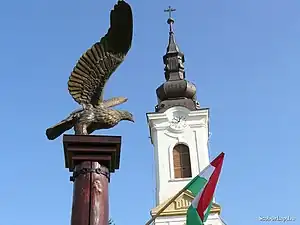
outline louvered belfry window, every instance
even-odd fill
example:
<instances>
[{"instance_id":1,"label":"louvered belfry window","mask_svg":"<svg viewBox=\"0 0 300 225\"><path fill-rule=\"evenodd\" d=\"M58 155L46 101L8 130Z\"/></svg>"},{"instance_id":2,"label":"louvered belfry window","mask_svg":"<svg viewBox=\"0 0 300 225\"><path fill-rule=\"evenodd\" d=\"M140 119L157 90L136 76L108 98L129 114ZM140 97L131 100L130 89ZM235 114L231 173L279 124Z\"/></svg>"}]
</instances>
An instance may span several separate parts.
<instances>
[{"instance_id":1,"label":"louvered belfry window","mask_svg":"<svg viewBox=\"0 0 300 225\"><path fill-rule=\"evenodd\" d=\"M183 144L179 144L175 146L173 150L173 158L174 170L174 174L175 178L187 178L192 176L191 171L191 167L189 150L188 146L187 146Z\"/></svg>"}]
</instances>

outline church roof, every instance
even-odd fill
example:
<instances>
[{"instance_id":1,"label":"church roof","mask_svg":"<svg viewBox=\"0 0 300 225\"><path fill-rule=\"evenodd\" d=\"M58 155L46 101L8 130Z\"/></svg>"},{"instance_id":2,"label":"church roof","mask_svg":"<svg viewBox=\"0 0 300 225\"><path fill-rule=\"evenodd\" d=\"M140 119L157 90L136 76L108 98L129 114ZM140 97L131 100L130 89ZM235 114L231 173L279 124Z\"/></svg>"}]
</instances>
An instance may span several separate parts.
<instances>
[{"instance_id":1,"label":"church roof","mask_svg":"<svg viewBox=\"0 0 300 225\"><path fill-rule=\"evenodd\" d=\"M156 93L159 101L156 107L156 112L163 112L172 107L177 106L182 106L187 108L191 110L196 110L200 108L198 103L196 99L196 86L191 82L185 79L185 75L184 64L185 60L183 52L181 52L175 40L175 35L173 29L174 20L171 16L170 12L175 10L170 8L167 10L170 14L170 16L167 21L169 25L169 39L167 48L166 53L163 57L163 61L165 65L164 71L166 81L159 87L157 88Z\"/></svg>"}]
</instances>

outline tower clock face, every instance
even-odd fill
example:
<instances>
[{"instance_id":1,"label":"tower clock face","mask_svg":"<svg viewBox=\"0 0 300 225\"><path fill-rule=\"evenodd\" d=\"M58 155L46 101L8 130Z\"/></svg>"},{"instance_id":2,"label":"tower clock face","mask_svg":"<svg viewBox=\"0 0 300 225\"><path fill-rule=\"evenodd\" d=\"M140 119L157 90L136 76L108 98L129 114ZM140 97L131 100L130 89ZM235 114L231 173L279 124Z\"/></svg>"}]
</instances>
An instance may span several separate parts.
<instances>
[{"instance_id":1,"label":"tower clock face","mask_svg":"<svg viewBox=\"0 0 300 225\"><path fill-rule=\"evenodd\" d=\"M177 130L181 130L185 128L187 126L186 123L186 117L184 115L174 114L170 123L170 128Z\"/></svg>"}]
</instances>

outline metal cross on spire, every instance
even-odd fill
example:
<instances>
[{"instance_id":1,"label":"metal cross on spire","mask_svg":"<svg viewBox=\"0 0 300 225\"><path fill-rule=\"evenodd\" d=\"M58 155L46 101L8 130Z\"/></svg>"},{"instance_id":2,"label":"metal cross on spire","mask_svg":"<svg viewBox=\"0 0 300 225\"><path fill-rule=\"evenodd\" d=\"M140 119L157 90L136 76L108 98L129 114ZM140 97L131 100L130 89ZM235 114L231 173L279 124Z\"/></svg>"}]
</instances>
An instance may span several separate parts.
<instances>
[{"instance_id":1,"label":"metal cross on spire","mask_svg":"<svg viewBox=\"0 0 300 225\"><path fill-rule=\"evenodd\" d=\"M176 11L177 10L171 7L170 5L167 10L166 8L164 11L164 12L168 12L169 13L169 17L167 21L167 22L170 26L170 32L173 32L172 27L172 23L173 25L174 21L172 17L172 12Z\"/></svg>"},{"instance_id":2,"label":"metal cross on spire","mask_svg":"<svg viewBox=\"0 0 300 225\"><path fill-rule=\"evenodd\" d=\"M169 18L173 17L172 16L172 12L176 11L176 9L175 9L170 6L169 5L168 9L165 9L164 12L168 12L169 14Z\"/></svg>"}]
</instances>

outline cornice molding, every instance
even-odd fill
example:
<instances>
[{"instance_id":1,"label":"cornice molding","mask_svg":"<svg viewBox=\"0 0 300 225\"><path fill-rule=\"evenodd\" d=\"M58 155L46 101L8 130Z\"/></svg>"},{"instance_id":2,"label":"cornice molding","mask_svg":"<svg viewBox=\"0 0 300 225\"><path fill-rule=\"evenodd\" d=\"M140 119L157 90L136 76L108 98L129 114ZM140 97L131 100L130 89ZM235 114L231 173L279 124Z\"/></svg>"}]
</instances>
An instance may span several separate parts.
<instances>
[{"instance_id":1,"label":"cornice molding","mask_svg":"<svg viewBox=\"0 0 300 225\"><path fill-rule=\"evenodd\" d=\"M165 209L166 210L159 215L161 216L179 216L186 215L187 213L187 211L194 197L191 192L187 190L182 194L173 202ZM213 202L210 214L221 214L221 208L219 204ZM168 199L168 200L151 210L150 214L152 216L156 215L161 208L165 205L167 204L167 203L171 198Z\"/></svg>"}]
</instances>

